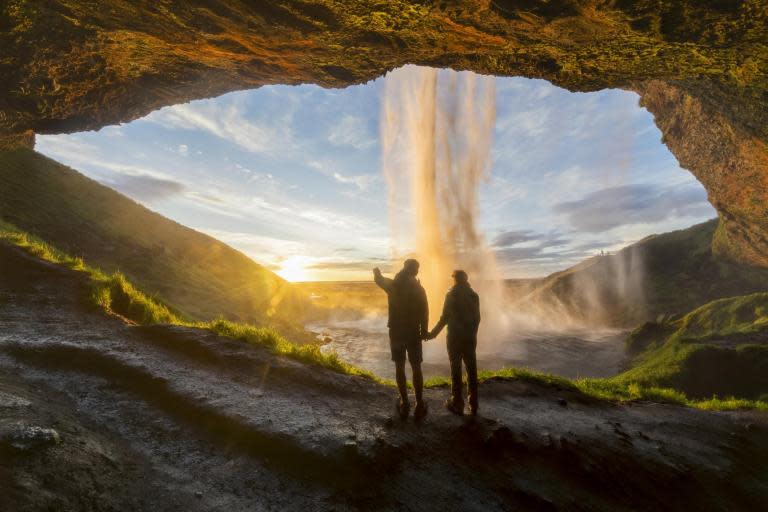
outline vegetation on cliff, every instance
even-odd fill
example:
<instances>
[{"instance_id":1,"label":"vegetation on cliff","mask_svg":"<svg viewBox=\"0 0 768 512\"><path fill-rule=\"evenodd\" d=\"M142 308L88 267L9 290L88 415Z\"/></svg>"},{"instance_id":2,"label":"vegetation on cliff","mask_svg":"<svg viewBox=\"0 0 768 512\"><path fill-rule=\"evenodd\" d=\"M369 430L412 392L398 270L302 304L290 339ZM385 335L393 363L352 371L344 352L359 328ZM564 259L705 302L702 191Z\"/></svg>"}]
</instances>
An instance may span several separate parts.
<instances>
[{"instance_id":1,"label":"vegetation on cliff","mask_svg":"<svg viewBox=\"0 0 768 512\"><path fill-rule=\"evenodd\" d=\"M691 396L702 397L717 393L753 398L768 399L768 292L764 292L713 301L683 316L662 321L646 323L632 333L628 341L628 347L636 356L631 368L612 380L621 384L636 383L645 386L666 386L682 390Z\"/></svg>"}]
</instances>

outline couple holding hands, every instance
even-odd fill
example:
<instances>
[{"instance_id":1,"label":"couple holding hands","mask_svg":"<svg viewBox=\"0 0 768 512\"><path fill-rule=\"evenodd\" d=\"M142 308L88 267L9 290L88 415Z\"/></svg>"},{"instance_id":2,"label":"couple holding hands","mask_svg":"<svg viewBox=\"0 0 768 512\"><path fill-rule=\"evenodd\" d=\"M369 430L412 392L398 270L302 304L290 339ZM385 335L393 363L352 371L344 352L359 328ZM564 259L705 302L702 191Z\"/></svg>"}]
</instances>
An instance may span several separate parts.
<instances>
[{"instance_id":1,"label":"couple holding hands","mask_svg":"<svg viewBox=\"0 0 768 512\"><path fill-rule=\"evenodd\" d=\"M416 404L413 417L421 420L427 413L427 406L423 399L422 342L434 339L446 325L448 329L447 346L452 378L451 397L446 402L446 409L457 415L464 415L464 405L462 375L462 362L466 367L468 382L468 400L471 414L476 415L478 410L476 349L478 328L480 321L479 297L469 284L467 273L462 270L455 270L452 275L455 285L447 292L441 318L432 330L428 331L428 306L426 292L417 278L420 264L414 259L408 259L393 279L383 277L378 267L373 270L375 283L388 294L388 324L392 359L396 368L396 381L400 396L398 411L402 419L406 419L410 411L405 370L406 355L412 369L412 377Z\"/></svg>"}]
</instances>

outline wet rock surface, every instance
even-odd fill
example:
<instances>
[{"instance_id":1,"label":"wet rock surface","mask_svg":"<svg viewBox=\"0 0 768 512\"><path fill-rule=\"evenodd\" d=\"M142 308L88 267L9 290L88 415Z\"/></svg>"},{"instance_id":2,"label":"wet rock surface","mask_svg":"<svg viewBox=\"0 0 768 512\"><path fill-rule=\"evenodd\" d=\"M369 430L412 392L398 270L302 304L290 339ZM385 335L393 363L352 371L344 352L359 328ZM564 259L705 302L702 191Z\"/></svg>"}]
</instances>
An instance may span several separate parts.
<instances>
[{"instance_id":1,"label":"wet rock surface","mask_svg":"<svg viewBox=\"0 0 768 512\"><path fill-rule=\"evenodd\" d=\"M82 299L86 286L82 275L40 263L6 246L0 246L0 423L55 429L62 441L21 452L0 442L0 509L7 510L405 510L485 510L758 509L768 496L768 416L752 412L713 413L654 403L619 405L601 402L570 391L519 381L492 379L481 385L481 412L477 419L455 417L442 408L447 389L428 390L429 415L422 423L395 419L393 390L371 382L276 357L259 348L192 329L166 326L132 327L87 307Z\"/></svg>"}]
</instances>

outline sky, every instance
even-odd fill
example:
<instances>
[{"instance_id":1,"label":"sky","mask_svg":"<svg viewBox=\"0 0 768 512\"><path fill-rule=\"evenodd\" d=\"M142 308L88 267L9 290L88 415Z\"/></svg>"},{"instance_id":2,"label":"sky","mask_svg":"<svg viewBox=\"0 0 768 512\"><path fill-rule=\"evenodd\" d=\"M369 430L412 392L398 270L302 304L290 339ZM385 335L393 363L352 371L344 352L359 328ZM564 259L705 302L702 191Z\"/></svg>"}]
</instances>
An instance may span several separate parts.
<instances>
[{"instance_id":1,"label":"sky","mask_svg":"<svg viewBox=\"0 0 768 512\"><path fill-rule=\"evenodd\" d=\"M226 242L291 281L370 279L371 268L396 269L390 258L390 232L386 186L382 176L379 125L384 78L344 89L325 89L312 85L291 86L275 85L167 107L132 122L91 132L37 137L37 150L128 196L156 212ZM717 216L701 186L660 141L661 135L635 93L611 89L592 93L572 93L539 79L496 78L497 114L490 169L481 190L481 227L507 278L541 277L574 264L602 250L613 251L652 234L684 228Z\"/></svg>"}]
</instances>

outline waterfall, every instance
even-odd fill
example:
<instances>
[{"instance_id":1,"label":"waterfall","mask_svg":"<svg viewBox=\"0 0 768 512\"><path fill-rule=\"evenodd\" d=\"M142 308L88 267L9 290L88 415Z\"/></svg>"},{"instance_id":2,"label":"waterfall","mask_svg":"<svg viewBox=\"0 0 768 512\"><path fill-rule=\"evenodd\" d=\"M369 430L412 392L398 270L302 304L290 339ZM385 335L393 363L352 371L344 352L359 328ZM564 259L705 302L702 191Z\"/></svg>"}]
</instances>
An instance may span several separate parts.
<instances>
[{"instance_id":1,"label":"waterfall","mask_svg":"<svg viewBox=\"0 0 768 512\"><path fill-rule=\"evenodd\" d=\"M415 256L421 263L420 277L429 297L432 324L440 314L445 293L452 284L451 271L459 268L468 272L471 283L480 296L482 320L479 338L486 349L500 341L508 326L503 278L496 261L478 226L480 186L490 171L490 155L496 115L495 94L495 78L471 73L409 66L388 73L385 79L381 125L384 176L387 182L393 259Z\"/></svg>"}]
</instances>

